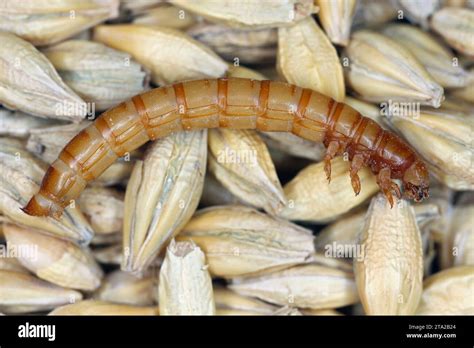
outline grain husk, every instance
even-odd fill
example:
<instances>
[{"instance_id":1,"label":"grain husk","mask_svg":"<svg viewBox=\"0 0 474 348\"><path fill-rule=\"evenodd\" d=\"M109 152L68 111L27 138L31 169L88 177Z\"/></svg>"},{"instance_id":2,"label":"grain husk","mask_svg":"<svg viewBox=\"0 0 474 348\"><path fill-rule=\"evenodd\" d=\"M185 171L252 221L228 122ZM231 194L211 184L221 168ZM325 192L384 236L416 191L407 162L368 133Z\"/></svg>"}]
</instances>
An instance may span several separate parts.
<instances>
[{"instance_id":1,"label":"grain husk","mask_svg":"<svg viewBox=\"0 0 474 348\"><path fill-rule=\"evenodd\" d=\"M473 231L474 221L474 202L470 201L463 204L457 204L454 208L450 217L449 229L445 235L441 244L441 264L442 268L461 266L474 266L474 235ZM469 195L472 193L464 193L464 195Z\"/></svg>"},{"instance_id":2,"label":"grain husk","mask_svg":"<svg viewBox=\"0 0 474 348\"><path fill-rule=\"evenodd\" d=\"M301 21L292 27L278 29L278 43L277 66L278 71L288 82L304 88L308 88L319 92L333 98L338 101L343 101L345 96L345 89L343 71L339 58L335 49L323 31L313 19L310 17Z\"/></svg>"},{"instance_id":3,"label":"grain husk","mask_svg":"<svg viewBox=\"0 0 474 348\"><path fill-rule=\"evenodd\" d=\"M251 297L243 296L227 288L221 287L214 287L214 299L216 307L216 315L270 315L276 311L277 307L275 306Z\"/></svg>"},{"instance_id":4,"label":"grain husk","mask_svg":"<svg viewBox=\"0 0 474 348\"><path fill-rule=\"evenodd\" d=\"M232 28L225 25L202 23L188 29L187 33L195 39L205 44L226 60L246 64L266 64L274 62L277 48L277 30L272 28L268 29L246 29Z\"/></svg>"},{"instance_id":5,"label":"grain husk","mask_svg":"<svg viewBox=\"0 0 474 348\"><path fill-rule=\"evenodd\" d=\"M50 164L55 161L63 148L72 138L82 130L89 126L92 123L89 121L82 121L81 123L63 124L57 125L37 130L31 130L26 145L27 150L37 157Z\"/></svg>"},{"instance_id":6,"label":"grain husk","mask_svg":"<svg viewBox=\"0 0 474 348\"><path fill-rule=\"evenodd\" d=\"M140 273L148 266L171 238L178 233L191 217L197 207L202 191L206 169L207 151L207 130L191 132L179 132L159 140L151 145L142 161L137 161L128 184L125 197L124 232L124 261L121 268L130 272Z\"/></svg>"},{"instance_id":7,"label":"grain husk","mask_svg":"<svg viewBox=\"0 0 474 348\"><path fill-rule=\"evenodd\" d=\"M222 185L242 201L259 208L263 208L267 213L276 214L286 203L285 196L267 147L256 131L250 130L216 129L211 129L209 133L209 170Z\"/></svg>"},{"instance_id":8,"label":"grain husk","mask_svg":"<svg viewBox=\"0 0 474 348\"><path fill-rule=\"evenodd\" d=\"M418 28L404 24L393 24L383 28L383 33L393 39L401 45L408 49L424 66L428 72L434 79L439 84L443 87L452 88L465 86L467 84L469 75L457 61L449 49L444 46L432 35Z\"/></svg>"},{"instance_id":9,"label":"grain husk","mask_svg":"<svg viewBox=\"0 0 474 348\"><path fill-rule=\"evenodd\" d=\"M243 295L255 297L268 302L283 306L303 308L324 309L341 307L356 303L358 300L357 291L352 274L340 270L314 265L301 265L284 270L252 278L243 278L235 279L229 287L233 290Z\"/></svg>"},{"instance_id":10,"label":"grain husk","mask_svg":"<svg viewBox=\"0 0 474 348\"><path fill-rule=\"evenodd\" d=\"M280 212L279 216L291 220L296 220L318 222L326 222L333 221L342 214L358 206L379 190L374 176L367 168L363 168L358 174L360 178L362 188L359 195L356 196L351 185L351 181L348 174L349 168L349 162L345 161L342 157L337 157L331 161L331 182L329 183L325 174L323 162L311 165L301 171L288 183L284 187L284 192L288 202L287 206Z\"/></svg>"},{"instance_id":11,"label":"grain husk","mask_svg":"<svg viewBox=\"0 0 474 348\"><path fill-rule=\"evenodd\" d=\"M126 12L130 12L133 15L142 14L140 13L145 13L154 8L163 4L164 0L120 0L121 4L121 9Z\"/></svg>"},{"instance_id":12,"label":"grain husk","mask_svg":"<svg viewBox=\"0 0 474 348\"><path fill-rule=\"evenodd\" d=\"M173 239L167 249L166 256L161 267L159 277L158 296L161 315L215 315L215 308L211 278L205 264L205 257L201 249L191 242L175 242Z\"/></svg>"},{"instance_id":13,"label":"grain husk","mask_svg":"<svg viewBox=\"0 0 474 348\"><path fill-rule=\"evenodd\" d=\"M30 43L8 32L0 31L0 40L2 44L0 48L0 101L3 106L13 110L19 110L36 116L78 122L87 116L88 108L84 101L65 84L47 58Z\"/></svg>"},{"instance_id":14,"label":"grain husk","mask_svg":"<svg viewBox=\"0 0 474 348\"><path fill-rule=\"evenodd\" d=\"M341 270L352 274L353 270L352 263L346 260L341 257L336 253L324 253L317 251L312 253L312 254L305 263L317 265Z\"/></svg>"},{"instance_id":15,"label":"grain husk","mask_svg":"<svg viewBox=\"0 0 474 348\"><path fill-rule=\"evenodd\" d=\"M471 57L474 56L474 41L472 38L474 34L474 9L462 8L445 7L434 13L431 19L430 25L433 30L445 39L450 46L462 53Z\"/></svg>"},{"instance_id":16,"label":"grain husk","mask_svg":"<svg viewBox=\"0 0 474 348\"><path fill-rule=\"evenodd\" d=\"M169 4L163 3L158 6L148 9L150 10L143 11L133 18L133 23L142 25L157 26L170 28L174 29L185 30L197 23L200 19L190 12Z\"/></svg>"},{"instance_id":17,"label":"grain husk","mask_svg":"<svg viewBox=\"0 0 474 348\"><path fill-rule=\"evenodd\" d=\"M94 187L89 187L84 190L78 199L78 203L81 210L88 219L96 234L113 234L122 231L124 210L123 193L114 188Z\"/></svg>"},{"instance_id":18,"label":"grain husk","mask_svg":"<svg viewBox=\"0 0 474 348\"><path fill-rule=\"evenodd\" d=\"M443 98L443 89L431 76L411 52L393 40L376 32L367 30L361 30L354 33L350 42L346 48L343 58L347 59L347 68L345 69L346 81L361 98L371 102L408 102L439 107Z\"/></svg>"},{"instance_id":19,"label":"grain husk","mask_svg":"<svg viewBox=\"0 0 474 348\"><path fill-rule=\"evenodd\" d=\"M472 297L474 290L474 266L462 266L452 268L439 272L425 280L423 293L416 314L421 315L474 315L474 307Z\"/></svg>"},{"instance_id":20,"label":"grain husk","mask_svg":"<svg viewBox=\"0 0 474 348\"><path fill-rule=\"evenodd\" d=\"M332 42L339 45L346 46L349 40L352 21L357 1L355 0L340 0L332 1L318 0L314 2L319 6L319 11L318 15L325 31Z\"/></svg>"},{"instance_id":21,"label":"grain husk","mask_svg":"<svg viewBox=\"0 0 474 348\"><path fill-rule=\"evenodd\" d=\"M390 117L389 121L400 132L425 160L431 173L441 182L451 188L457 190L474 190L474 166L472 166L472 132L474 128L474 122L471 116L461 113L449 111L439 111L427 108L421 110L418 117Z\"/></svg>"},{"instance_id":22,"label":"grain husk","mask_svg":"<svg viewBox=\"0 0 474 348\"><path fill-rule=\"evenodd\" d=\"M7 109L0 107L0 136L8 136L20 138L25 138L29 136L31 130L39 129L52 126L59 123L58 121L49 119L45 119L37 117L18 111L11 111Z\"/></svg>"},{"instance_id":23,"label":"grain husk","mask_svg":"<svg viewBox=\"0 0 474 348\"><path fill-rule=\"evenodd\" d=\"M121 51L128 52L139 63L151 71L151 77L153 82L158 85L163 85L173 83L177 81L205 78L215 78L223 76L227 69L227 64L210 49L182 32L173 29L160 27L149 27L141 25L102 25L94 28L94 40Z\"/></svg>"},{"instance_id":24,"label":"grain husk","mask_svg":"<svg viewBox=\"0 0 474 348\"><path fill-rule=\"evenodd\" d=\"M227 76L231 77L242 78L247 78L257 80L267 80L268 78L262 73L258 71L240 65L230 64L229 65L227 73Z\"/></svg>"},{"instance_id":25,"label":"grain husk","mask_svg":"<svg viewBox=\"0 0 474 348\"><path fill-rule=\"evenodd\" d=\"M296 308L289 306L284 306L272 313L272 315L277 316L302 316L303 314Z\"/></svg>"},{"instance_id":26,"label":"grain husk","mask_svg":"<svg viewBox=\"0 0 474 348\"><path fill-rule=\"evenodd\" d=\"M454 191L446 186L435 183L430 188L430 193L429 202L438 206L440 216L423 227L425 229L429 232L431 239L438 243L442 243L445 238L450 227L452 213L454 208L453 203L455 191Z\"/></svg>"},{"instance_id":27,"label":"grain husk","mask_svg":"<svg viewBox=\"0 0 474 348\"><path fill-rule=\"evenodd\" d=\"M63 288L39 279L34 276L28 274L12 271L0 270L0 311L13 314L39 312L47 310L70 303L81 300L82 296L80 292L73 290Z\"/></svg>"},{"instance_id":28,"label":"grain husk","mask_svg":"<svg viewBox=\"0 0 474 348\"><path fill-rule=\"evenodd\" d=\"M43 50L45 55L55 67L65 83L85 101L94 105L96 111L100 111L108 109L134 96L147 89L149 80L148 73L142 69L141 65L134 61L128 53L118 51L99 43L83 40L69 40Z\"/></svg>"},{"instance_id":29,"label":"grain husk","mask_svg":"<svg viewBox=\"0 0 474 348\"><path fill-rule=\"evenodd\" d=\"M240 206L221 206L199 210L178 235L178 240L191 240L199 246L206 255L210 273L215 276L228 278L253 274L270 270L286 268L296 264L305 262L314 251L313 237L311 231L281 219L275 218L248 207Z\"/></svg>"},{"instance_id":30,"label":"grain husk","mask_svg":"<svg viewBox=\"0 0 474 348\"><path fill-rule=\"evenodd\" d=\"M94 294L94 298L98 300L137 306L150 306L154 304L155 290L155 282L152 276L150 275L140 278L134 276L134 275L118 270L109 274L104 278L101 286Z\"/></svg>"},{"instance_id":31,"label":"grain husk","mask_svg":"<svg viewBox=\"0 0 474 348\"><path fill-rule=\"evenodd\" d=\"M83 315L92 316L96 315L103 316L150 316L159 315L159 311L158 307L146 306L135 306L122 304L118 304L105 301L89 300L85 300L72 304L58 307L48 314L54 316L72 315L73 316Z\"/></svg>"},{"instance_id":32,"label":"grain husk","mask_svg":"<svg viewBox=\"0 0 474 348\"><path fill-rule=\"evenodd\" d=\"M422 293L423 269L423 252L421 242L420 232L416 223L414 210L407 202L397 200L393 209L382 193L373 198L366 216L366 220L359 236L359 242L362 254L354 260L354 269L359 295L366 314L373 315L409 315L415 313Z\"/></svg>"},{"instance_id":33,"label":"grain husk","mask_svg":"<svg viewBox=\"0 0 474 348\"><path fill-rule=\"evenodd\" d=\"M8 246L20 250L21 248L32 250L27 253L21 253L18 258L22 265L38 276L39 278L60 286L73 289L93 291L100 286L101 280L103 273L93 258L89 250L85 248L80 248L71 242L43 234L36 230L25 228L10 224L6 224L4 228Z\"/></svg>"},{"instance_id":34,"label":"grain husk","mask_svg":"<svg viewBox=\"0 0 474 348\"><path fill-rule=\"evenodd\" d=\"M358 240L358 235L364 225L366 213L365 211L359 211L343 217L322 229L318 235L316 241L316 249L322 251L334 243L341 245L356 245ZM413 207L416 215L416 221L420 229L434 220L439 219L441 215L439 205L427 203L425 204L420 204Z\"/></svg>"},{"instance_id":35,"label":"grain husk","mask_svg":"<svg viewBox=\"0 0 474 348\"><path fill-rule=\"evenodd\" d=\"M353 19L353 26L357 28L364 27L374 27L380 25L393 19L397 16L397 5L396 0L383 1L377 0L358 0L356 6L355 13Z\"/></svg>"},{"instance_id":36,"label":"grain husk","mask_svg":"<svg viewBox=\"0 0 474 348\"><path fill-rule=\"evenodd\" d=\"M473 113L474 103L474 68L471 68L468 73L467 82L465 86L460 88L454 89L450 92L450 97L460 100L461 104L464 108L463 112ZM459 104L458 102L458 106L460 106Z\"/></svg>"},{"instance_id":37,"label":"grain husk","mask_svg":"<svg viewBox=\"0 0 474 348\"><path fill-rule=\"evenodd\" d=\"M199 15L213 22L221 23L233 27L261 28L278 27L284 25L292 25L300 20L309 16L317 11L317 7L313 5L313 0L252 0L241 2L230 0L225 0L217 2L214 0L202 0L198 2L183 0L170 0L173 4Z\"/></svg>"},{"instance_id":38,"label":"grain husk","mask_svg":"<svg viewBox=\"0 0 474 348\"><path fill-rule=\"evenodd\" d=\"M11 271L28 274L30 274L29 270L22 265L15 256L8 255L8 248L7 246L2 244L1 246L2 254L0 258L0 270Z\"/></svg>"},{"instance_id":39,"label":"grain husk","mask_svg":"<svg viewBox=\"0 0 474 348\"><path fill-rule=\"evenodd\" d=\"M93 254L95 259L101 264L114 265L121 265L123 261L123 248L122 243L118 243L110 245L104 247L100 247L92 249Z\"/></svg>"},{"instance_id":40,"label":"grain husk","mask_svg":"<svg viewBox=\"0 0 474 348\"><path fill-rule=\"evenodd\" d=\"M398 0L398 5L400 6L401 14L406 16L410 21L414 23L419 24L424 28L428 28L428 20L431 15L441 6L441 0L417 0L415 1L411 0Z\"/></svg>"},{"instance_id":41,"label":"grain husk","mask_svg":"<svg viewBox=\"0 0 474 348\"><path fill-rule=\"evenodd\" d=\"M119 0L59 0L55 1L41 0L29 0L25 1L7 0L2 0L0 7L0 30L9 31L19 36L35 45L35 46L52 44L73 36L99 23L118 16Z\"/></svg>"}]
</instances>

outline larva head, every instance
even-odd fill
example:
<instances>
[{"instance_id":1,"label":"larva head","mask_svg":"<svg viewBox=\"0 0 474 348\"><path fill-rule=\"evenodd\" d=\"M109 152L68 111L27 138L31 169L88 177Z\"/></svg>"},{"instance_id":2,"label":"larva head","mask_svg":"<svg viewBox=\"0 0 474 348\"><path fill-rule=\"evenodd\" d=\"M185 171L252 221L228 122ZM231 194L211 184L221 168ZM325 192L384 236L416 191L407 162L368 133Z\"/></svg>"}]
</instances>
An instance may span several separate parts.
<instances>
[{"instance_id":1,"label":"larva head","mask_svg":"<svg viewBox=\"0 0 474 348\"><path fill-rule=\"evenodd\" d=\"M429 196L429 174L424 163L421 161L417 160L406 170L403 177L404 191L404 195L408 198L412 199L416 202L421 201Z\"/></svg>"}]
</instances>

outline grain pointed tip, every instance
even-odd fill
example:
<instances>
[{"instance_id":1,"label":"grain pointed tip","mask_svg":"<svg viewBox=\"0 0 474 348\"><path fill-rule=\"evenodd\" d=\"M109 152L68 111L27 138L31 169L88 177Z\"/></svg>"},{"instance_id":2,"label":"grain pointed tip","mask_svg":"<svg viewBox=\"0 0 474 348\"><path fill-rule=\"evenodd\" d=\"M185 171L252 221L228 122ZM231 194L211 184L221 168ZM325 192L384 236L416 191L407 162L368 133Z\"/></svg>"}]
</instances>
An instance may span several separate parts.
<instances>
[{"instance_id":1,"label":"grain pointed tip","mask_svg":"<svg viewBox=\"0 0 474 348\"><path fill-rule=\"evenodd\" d=\"M432 97L430 101L431 106L432 106L435 108L440 108L441 106L441 104L444 100L445 99L444 90L440 85L437 84L433 86L431 90L432 94Z\"/></svg>"}]
</instances>

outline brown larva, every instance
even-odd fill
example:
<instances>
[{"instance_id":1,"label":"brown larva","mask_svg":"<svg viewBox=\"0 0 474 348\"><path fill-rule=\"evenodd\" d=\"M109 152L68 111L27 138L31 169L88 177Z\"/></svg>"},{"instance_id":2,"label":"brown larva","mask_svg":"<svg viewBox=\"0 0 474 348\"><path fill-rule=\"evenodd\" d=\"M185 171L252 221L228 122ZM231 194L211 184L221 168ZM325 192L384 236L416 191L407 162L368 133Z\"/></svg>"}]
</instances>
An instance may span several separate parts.
<instances>
[{"instance_id":1,"label":"brown larva","mask_svg":"<svg viewBox=\"0 0 474 348\"><path fill-rule=\"evenodd\" d=\"M340 103L315 91L280 82L232 78L189 81L155 89L136 96L105 112L91 125L83 130L68 143L46 173L39 191L23 209L28 215L60 217L64 208L82 192L88 182L96 178L118 158L151 140L163 137L177 131L221 127L239 129L256 129L264 131L290 132L308 140L324 143L327 148L325 159L325 169L329 180L331 172L330 159L347 151L351 162L350 173L352 185L356 195L360 190L360 182L357 173L362 166L369 166L374 174L381 189L391 204L393 204L392 192L401 197L399 186L390 179L402 179L406 197L419 201L428 196L429 176L424 163L410 147L396 135L383 129L375 122L365 117L347 105Z\"/></svg>"}]
</instances>

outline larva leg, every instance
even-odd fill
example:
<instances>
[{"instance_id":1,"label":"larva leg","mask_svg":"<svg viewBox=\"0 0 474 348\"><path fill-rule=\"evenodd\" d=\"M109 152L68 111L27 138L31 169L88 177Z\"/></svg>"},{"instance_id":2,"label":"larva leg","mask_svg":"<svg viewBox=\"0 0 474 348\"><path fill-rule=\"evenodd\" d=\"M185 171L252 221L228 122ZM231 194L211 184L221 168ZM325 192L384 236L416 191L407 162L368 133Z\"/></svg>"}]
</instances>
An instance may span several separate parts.
<instances>
[{"instance_id":1,"label":"larva leg","mask_svg":"<svg viewBox=\"0 0 474 348\"><path fill-rule=\"evenodd\" d=\"M399 185L394 182L392 182L392 191L394 191L398 199L401 199L402 198L402 194Z\"/></svg>"},{"instance_id":2,"label":"larva leg","mask_svg":"<svg viewBox=\"0 0 474 348\"><path fill-rule=\"evenodd\" d=\"M327 179L330 183L331 180L331 160L335 157L336 157L339 151L341 146L340 142L336 140L332 140L327 147L326 156L325 154L324 160L324 164L325 162L324 168L327 178Z\"/></svg>"},{"instance_id":3,"label":"larva leg","mask_svg":"<svg viewBox=\"0 0 474 348\"><path fill-rule=\"evenodd\" d=\"M360 179L357 173L364 165L366 161L366 156L363 155L365 154L356 154L353 158L351 163L350 172L351 183L354 191L357 196L360 192L361 188Z\"/></svg>"},{"instance_id":4,"label":"larva leg","mask_svg":"<svg viewBox=\"0 0 474 348\"><path fill-rule=\"evenodd\" d=\"M383 167L385 168L381 169L377 176L377 183L386 197L392 208L394 202L393 200L392 191L394 191L396 195L400 200L401 196L401 193L399 188L397 184L392 181L391 176L391 171L389 167Z\"/></svg>"}]
</instances>

